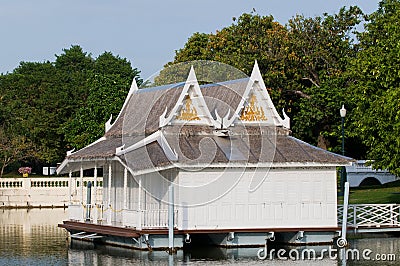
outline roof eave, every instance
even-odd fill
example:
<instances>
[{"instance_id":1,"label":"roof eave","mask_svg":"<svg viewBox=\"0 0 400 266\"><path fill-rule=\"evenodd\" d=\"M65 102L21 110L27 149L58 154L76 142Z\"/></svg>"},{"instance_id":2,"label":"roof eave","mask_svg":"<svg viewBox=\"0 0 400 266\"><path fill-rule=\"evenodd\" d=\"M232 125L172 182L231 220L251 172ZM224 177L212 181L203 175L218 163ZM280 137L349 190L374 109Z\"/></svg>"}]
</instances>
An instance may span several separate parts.
<instances>
[{"instance_id":1,"label":"roof eave","mask_svg":"<svg viewBox=\"0 0 400 266\"><path fill-rule=\"evenodd\" d=\"M112 157L102 157L80 158L69 158L67 157L60 165L56 170L56 171L58 175L62 174L66 174L70 172L72 172L79 171L81 167L85 170L87 169L91 169L95 167L102 166L105 162L115 160L114 156Z\"/></svg>"}]
</instances>

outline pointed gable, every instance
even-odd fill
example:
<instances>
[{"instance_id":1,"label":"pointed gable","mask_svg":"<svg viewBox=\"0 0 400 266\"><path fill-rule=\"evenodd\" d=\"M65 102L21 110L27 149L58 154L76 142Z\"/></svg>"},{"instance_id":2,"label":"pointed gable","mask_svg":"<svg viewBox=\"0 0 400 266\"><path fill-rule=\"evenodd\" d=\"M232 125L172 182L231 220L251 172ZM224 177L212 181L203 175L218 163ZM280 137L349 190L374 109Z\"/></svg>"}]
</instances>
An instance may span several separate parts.
<instances>
[{"instance_id":1,"label":"pointed gable","mask_svg":"<svg viewBox=\"0 0 400 266\"><path fill-rule=\"evenodd\" d=\"M132 95L137 91L138 91L138 87L135 78L133 78L130 89L127 96L126 97L123 105L116 119L113 124L111 123L112 117L112 113L108 121L106 121L105 126L105 133L107 133L116 123L121 117L122 116L124 111L127 107Z\"/></svg>"},{"instance_id":2,"label":"pointed gable","mask_svg":"<svg viewBox=\"0 0 400 266\"><path fill-rule=\"evenodd\" d=\"M198 125L205 125L217 127L217 123L213 118L207 106L198 83L195 72L193 67L191 67L188 77L186 81L183 89L175 105L167 117L166 116L168 110L166 109L164 113L160 116L159 123L159 127L163 127L167 125L179 124Z\"/></svg>"},{"instance_id":3,"label":"pointed gable","mask_svg":"<svg viewBox=\"0 0 400 266\"><path fill-rule=\"evenodd\" d=\"M285 119L282 119L278 113L267 91L256 60L255 62L251 76L241 100L235 112L236 116L234 123L242 123L246 125L256 124L260 125L281 126L288 128L290 127L289 122L290 121L284 112Z\"/></svg>"}]
</instances>

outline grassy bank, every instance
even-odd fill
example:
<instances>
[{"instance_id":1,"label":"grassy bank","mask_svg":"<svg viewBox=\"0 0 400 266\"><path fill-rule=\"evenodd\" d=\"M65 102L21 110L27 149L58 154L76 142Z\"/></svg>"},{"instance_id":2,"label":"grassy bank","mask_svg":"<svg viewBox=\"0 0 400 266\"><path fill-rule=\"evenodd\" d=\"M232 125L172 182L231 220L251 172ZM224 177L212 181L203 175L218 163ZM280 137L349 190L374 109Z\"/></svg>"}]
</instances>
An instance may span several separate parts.
<instances>
[{"instance_id":1,"label":"grassy bank","mask_svg":"<svg viewBox=\"0 0 400 266\"><path fill-rule=\"evenodd\" d=\"M400 203L400 181L397 181L381 186L372 186L361 188L350 188L349 203L352 204L379 204L396 203ZM343 202L343 197L339 197L339 203L342 204Z\"/></svg>"}]
</instances>

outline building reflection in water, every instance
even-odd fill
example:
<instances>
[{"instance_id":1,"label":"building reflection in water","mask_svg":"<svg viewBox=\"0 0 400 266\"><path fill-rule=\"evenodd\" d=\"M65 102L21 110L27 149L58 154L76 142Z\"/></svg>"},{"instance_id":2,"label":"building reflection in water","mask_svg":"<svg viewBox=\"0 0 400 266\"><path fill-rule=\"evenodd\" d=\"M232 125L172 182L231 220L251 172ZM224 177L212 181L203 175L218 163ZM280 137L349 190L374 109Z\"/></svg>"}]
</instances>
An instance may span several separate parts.
<instances>
[{"instance_id":1,"label":"building reflection in water","mask_svg":"<svg viewBox=\"0 0 400 266\"><path fill-rule=\"evenodd\" d=\"M67 252L66 245L67 233L62 229L57 227L57 223L60 222L67 217L67 211L63 209L14 209L8 210L0 209L0 265L19 265L23 264L32 265L58 265L66 263Z\"/></svg>"},{"instance_id":2,"label":"building reflection in water","mask_svg":"<svg viewBox=\"0 0 400 266\"><path fill-rule=\"evenodd\" d=\"M400 238L390 237L380 234L374 238L356 239L350 241L350 248L357 249L361 252L365 249L370 249L373 253L396 254L396 261L380 264L376 261L351 261L326 259L322 260L280 260L275 258L271 261L264 261L257 258L258 248L249 248L231 249L200 246L184 251L180 250L176 255L170 256L164 251L158 251L148 252L94 244L89 242L69 242L67 233L64 229L58 228L57 224L67 219L67 210L61 209L18 209L8 210L0 209L0 265L139 265L251 265L263 265L268 264L289 265L383 265L397 263L400 259ZM308 247L313 248L317 251L323 247ZM296 247L300 252L305 247Z\"/></svg>"}]
</instances>

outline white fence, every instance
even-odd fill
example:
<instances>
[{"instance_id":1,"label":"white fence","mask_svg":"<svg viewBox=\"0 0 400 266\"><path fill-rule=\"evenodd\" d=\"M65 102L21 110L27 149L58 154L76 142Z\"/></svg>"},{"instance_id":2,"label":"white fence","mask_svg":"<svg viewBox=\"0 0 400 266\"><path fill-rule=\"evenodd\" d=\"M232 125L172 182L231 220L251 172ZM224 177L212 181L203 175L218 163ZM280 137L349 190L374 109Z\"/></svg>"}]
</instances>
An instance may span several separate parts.
<instances>
[{"instance_id":1,"label":"white fence","mask_svg":"<svg viewBox=\"0 0 400 266\"><path fill-rule=\"evenodd\" d=\"M168 227L168 210L144 210L146 211L142 211L142 227L145 228L153 228L164 227ZM174 227L177 227L178 213L177 209L174 212Z\"/></svg>"},{"instance_id":2,"label":"white fence","mask_svg":"<svg viewBox=\"0 0 400 266\"><path fill-rule=\"evenodd\" d=\"M400 227L400 204L356 204L348 206L348 213L347 224L356 228L363 227L376 227L385 226L396 227ZM338 209L338 223L341 224L343 217L343 206L339 204Z\"/></svg>"}]
</instances>

